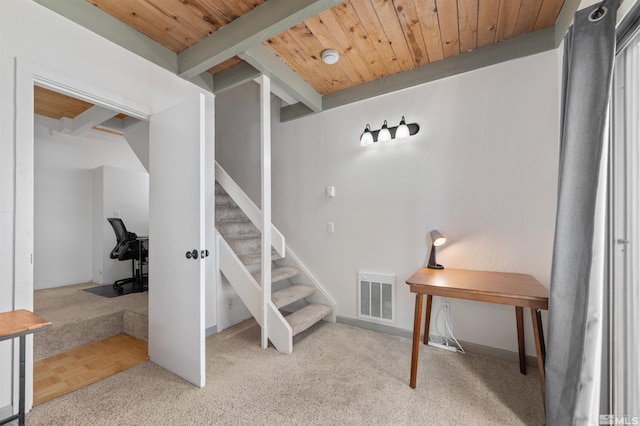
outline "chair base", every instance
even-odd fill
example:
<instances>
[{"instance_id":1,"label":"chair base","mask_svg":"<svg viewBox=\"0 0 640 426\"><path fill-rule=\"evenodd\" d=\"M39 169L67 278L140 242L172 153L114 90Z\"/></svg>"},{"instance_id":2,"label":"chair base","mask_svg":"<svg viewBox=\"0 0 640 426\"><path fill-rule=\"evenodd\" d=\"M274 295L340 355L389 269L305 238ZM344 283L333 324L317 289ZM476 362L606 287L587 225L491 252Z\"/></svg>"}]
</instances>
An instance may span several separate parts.
<instances>
[{"instance_id":1,"label":"chair base","mask_svg":"<svg viewBox=\"0 0 640 426\"><path fill-rule=\"evenodd\" d=\"M138 264L138 268L135 268L135 262L132 262L132 277L118 280L115 281L112 288L120 294L124 294L124 290L122 286L129 283L133 283L132 292L141 292L145 290L144 282L148 275L142 273L142 265Z\"/></svg>"}]
</instances>

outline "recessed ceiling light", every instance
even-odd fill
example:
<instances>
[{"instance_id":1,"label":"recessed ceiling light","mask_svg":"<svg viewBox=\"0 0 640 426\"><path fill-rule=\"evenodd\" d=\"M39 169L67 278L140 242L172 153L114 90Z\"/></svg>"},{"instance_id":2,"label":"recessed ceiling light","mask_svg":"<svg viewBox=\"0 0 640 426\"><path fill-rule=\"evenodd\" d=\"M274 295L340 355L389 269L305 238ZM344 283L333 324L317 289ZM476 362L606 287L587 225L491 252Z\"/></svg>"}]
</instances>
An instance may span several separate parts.
<instances>
[{"instance_id":1,"label":"recessed ceiling light","mask_svg":"<svg viewBox=\"0 0 640 426\"><path fill-rule=\"evenodd\" d=\"M334 64L338 61L339 57L339 53L336 50L332 49L327 49L322 52L322 58L325 63L330 65Z\"/></svg>"}]
</instances>

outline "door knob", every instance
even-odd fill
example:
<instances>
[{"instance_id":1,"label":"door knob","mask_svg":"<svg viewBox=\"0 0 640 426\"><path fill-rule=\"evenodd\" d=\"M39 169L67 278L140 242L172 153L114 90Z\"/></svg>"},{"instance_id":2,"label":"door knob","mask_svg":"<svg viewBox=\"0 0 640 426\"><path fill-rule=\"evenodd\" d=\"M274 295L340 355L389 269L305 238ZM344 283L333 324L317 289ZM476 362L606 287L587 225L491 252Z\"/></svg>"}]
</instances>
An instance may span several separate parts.
<instances>
[{"instance_id":1,"label":"door knob","mask_svg":"<svg viewBox=\"0 0 640 426\"><path fill-rule=\"evenodd\" d=\"M202 250L201 253L201 258L208 257L209 255L209 251L207 250Z\"/></svg>"},{"instance_id":2,"label":"door knob","mask_svg":"<svg viewBox=\"0 0 640 426\"><path fill-rule=\"evenodd\" d=\"M198 258L198 254L197 250L194 249L193 251L187 251L186 254L186 258L188 259L192 259L190 258L196 259Z\"/></svg>"}]
</instances>

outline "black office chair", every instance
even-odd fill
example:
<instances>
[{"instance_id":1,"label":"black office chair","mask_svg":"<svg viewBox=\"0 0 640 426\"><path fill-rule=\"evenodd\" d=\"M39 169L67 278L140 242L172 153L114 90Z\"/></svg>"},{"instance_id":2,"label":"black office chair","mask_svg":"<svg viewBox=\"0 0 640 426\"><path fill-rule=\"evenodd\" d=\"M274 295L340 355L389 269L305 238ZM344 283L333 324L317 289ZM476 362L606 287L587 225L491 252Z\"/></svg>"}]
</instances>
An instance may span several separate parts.
<instances>
[{"instance_id":1,"label":"black office chair","mask_svg":"<svg viewBox=\"0 0 640 426\"><path fill-rule=\"evenodd\" d=\"M110 255L110 259L116 259L120 261L124 261L131 260L132 264L132 277L115 281L113 288L121 294L123 293L123 285L129 283L134 283L134 290L137 283L137 287L141 292L143 289L143 275L142 266L147 262L148 251L137 239L137 234L127 231L122 219L118 218L109 218L107 219L113 228L116 236L117 243ZM136 268L136 260L138 268Z\"/></svg>"}]
</instances>

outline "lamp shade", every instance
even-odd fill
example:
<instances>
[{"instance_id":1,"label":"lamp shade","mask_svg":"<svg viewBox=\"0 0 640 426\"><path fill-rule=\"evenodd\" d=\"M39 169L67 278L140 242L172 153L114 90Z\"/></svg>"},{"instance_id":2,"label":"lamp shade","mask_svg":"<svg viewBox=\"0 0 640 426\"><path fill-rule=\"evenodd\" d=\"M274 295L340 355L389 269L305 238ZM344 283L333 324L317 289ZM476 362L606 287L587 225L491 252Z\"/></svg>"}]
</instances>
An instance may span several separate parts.
<instances>
[{"instance_id":1,"label":"lamp shade","mask_svg":"<svg viewBox=\"0 0 640 426\"><path fill-rule=\"evenodd\" d=\"M364 131L361 136L360 140L361 146L365 146L373 144L374 141L372 132L371 132L369 124L367 124Z\"/></svg>"},{"instance_id":2,"label":"lamp shade","mask_svg":"<svg viewBox=\"0 0 640 426\"><path fill-rule=\"evenodd\" d=\"M432 239L432 244L435 246L439 246L443 245L446 241L446 238L440 233L436 230L432 230L430 233L431 241Z\"/></svg>"},{"instance_id":3,"label":"lamp shade","mask_svg":"<svg viewBox=\"0 0 640 426\"><path fill-rule=\"evenodd\" d=\"M382 141L382 142L391 140L391 134L389 130L387 125L387 121L385 120L383 125L378 135L378 141Z\"/></svg>"},{"instance_id":4,"label":"lamp shade","mask_svg":"<svg viewBox=\"0 0 640 426\"><path fill-rule=\"evenodd\" d=\"M442 265L438 264L436 260L436 247L442 245L446 242L446 238L437 230L433 230L429 233L432 241L432 244L428 263L426 268L438 270L445 269Z\"/></svg>"},{"instance_id":5,"label":"lamp shade","mask_svg":"<svg viewBox=\"0 0 640 426\"><path fill-rule=\"evenodd\" d=\"M400 139L407 138L410 136L410 131L405 121L405 117L403 116L399 125L396 130L395 137L396 139Z\"/></svg>"}]
</instances>

